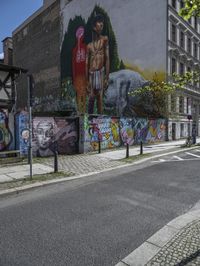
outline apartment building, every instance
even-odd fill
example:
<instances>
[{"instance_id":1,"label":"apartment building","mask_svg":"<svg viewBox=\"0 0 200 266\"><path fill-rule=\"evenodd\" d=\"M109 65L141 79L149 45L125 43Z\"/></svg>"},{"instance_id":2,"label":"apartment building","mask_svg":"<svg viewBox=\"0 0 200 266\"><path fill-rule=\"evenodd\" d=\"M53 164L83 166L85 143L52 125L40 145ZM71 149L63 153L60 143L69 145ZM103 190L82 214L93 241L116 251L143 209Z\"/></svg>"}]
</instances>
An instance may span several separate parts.
<instances>
[{"instance_id":1,"label":"apartment building","mask_svg":"<svg viewBox=\"0 0 200 266\"><path fill-rule=\"evenodd\" d=\"M195 71L200 73L200 29L199 18L193 17L187 21L178 15L180 10L184 5L184 1L180 0L169 0L168 7L168 72L169 76L175 72L181 75L188 71ZM196 130L198 135L200 132L199 116L200 114L200 84L198 81L196 84L194 83L186 88L177 95L176 99L171 99L177 101L173 108L171 108L171 113L174 118L169 119L169 123L170 137L174 139L178 139L192 134L192 128Z\"/></svg>"}]
</instances>

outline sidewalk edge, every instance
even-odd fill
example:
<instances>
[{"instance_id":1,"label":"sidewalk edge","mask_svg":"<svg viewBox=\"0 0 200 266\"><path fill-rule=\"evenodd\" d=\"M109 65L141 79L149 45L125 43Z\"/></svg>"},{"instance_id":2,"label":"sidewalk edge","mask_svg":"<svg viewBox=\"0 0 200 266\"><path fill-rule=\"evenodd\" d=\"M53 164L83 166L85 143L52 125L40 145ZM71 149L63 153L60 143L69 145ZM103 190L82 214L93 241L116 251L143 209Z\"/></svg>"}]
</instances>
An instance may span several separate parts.
<instances>
[{"instance_id":1,"label":"sidewalk edge","mask_svg":"<svg viewBox=\"0 0 200 266\"><path fill-rule=\"evenodd\" d=\"M189 148L183 148L180 150L170 151L166 153L153 155L146 158L135 161L131 163L126 163L126 164L113 167L106 169L101 170L88 173L74 176L68 177L67 178L65 177L57 179L49 180L50 181L35 182L34 184L30 184L23 186L13 188L0 191L0 198L3 197L15 194L19 194L20 192L24 192L32 189L59 183L73 180L78 179L85 177L91 176L92 175L110 171L121 168L129 167L133 165L137 165L148 161L152 159L158 158L164 156L180 152L191 150L196 148L197 147L193 147Z\"/></svg>"}]
</instances>

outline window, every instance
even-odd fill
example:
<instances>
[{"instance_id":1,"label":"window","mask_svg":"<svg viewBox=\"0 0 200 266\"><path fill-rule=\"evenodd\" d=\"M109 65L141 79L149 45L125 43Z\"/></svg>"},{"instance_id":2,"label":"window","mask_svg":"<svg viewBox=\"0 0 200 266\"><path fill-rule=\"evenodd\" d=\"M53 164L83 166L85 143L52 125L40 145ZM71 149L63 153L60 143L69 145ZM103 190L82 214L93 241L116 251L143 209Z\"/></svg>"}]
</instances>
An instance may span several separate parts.
<instances>
[{"instance_id":1,"label":"window","mask_svg":"<svg viewBox=\"0 0 200 266\"><path fill-rule=\"evenodd\" d=\"M180 7L181 9L184 8L184 1L182 0L180 2Z\"/></svg>"},{"instance_id":2,"label":"window","mask_svg":"<svg viewBox=\"0 0 200 266\"><path fill-rule=\"evenodd\" d=\"M180 44L181 48L183 48L184 50L185 46L185 36L183 32L181 30L180 35Z\"/></svg>"},{"instance_id":3,"label":"window","mask_svg":"<svg viewBox=\"0 0 200 266\"><path fill-rule=\"evenodd\" d=\"M179 98L179 113L184 113L184 98L185 97L181 96Z\"/></svg>"},{"instance_id":4,"label":"window","mask_svg":"<svg viewBox=\"0 0 200 266\"><path fill-rule=\"evenodd\" d=\"M194 18L194 27L197 31L198 29L198 20L196 16Z\"/></svg>"},{"instance_id":5,"label":"window","mask_svg":"<svg viewBox=\"0 0 200 266\"><path fill-rule=\"evenodd\" d=\"M198 52L197 47L197 43L194 43L194 57L197 58L197 54Z\"/></svg>"},{"instance_id":6,"label":"window","mask_svg":"<svg viewBox=\"0 0 200 266\"><path fill-rule=\"evenodd\" d=\"M188 53L192 54L191 53L191 38L188 37L187 48Z\"/></svg>"},{"instance_id":7,"label":"window","mask_svg":"<svg viewBox=\"0 0 200 266\"><path fill-rule=\"evenodd\" d=\"M172 0L172 7L176 9L176 0Z\"/></svg>"},{"instance_id":8,"label":"window","mask_svg":"<svg viewBox=\"0 0 200 266\"><path fill-rule=\"evenodd\" d=\"M176 96L175 95L171 95L171 110L172 112L176 112Z\"/></svg>"},{"instance_id":9,"label":"window","mask_svg":"<svg viewBox=\"0 0 200 266\"><path fill-rule=\"evenodd\" d=\"M191 67L187 67L187 72L191 72Z\"/></svg>"},{"instance_id":10,"label":"window","mask_svg":"<svg viewBox=\"0 0 200 266\"><path fill-rule=\"evenodd\" d=\"M176 42L176 27L173 23L172 25L172 41L175 42Z\"/></svg>"},{"instance_id":11,"label":"window","mask_svg":"<svg viewBox=\"0 0 200 266\"><path fill-rule=\"evenodd\" d=\"M179 71L180 75L184 75L184 64L182 63L180 63L180 67Z\"/></svg>"},{"instance_id":12,"label":"window","mask_svg":"<svg viewBox=\"0 0 200 266\"><path fill-rule=\"evenodd\" d=\"M190 99L191 98L187 97L187 114L189 114L190 108Z\"/></svg>"},{"instance_id":13,"label":"window","mask_svg":"<svg viewBox=\"0 0 200 266\"><path fill-rule=\"evenodd\" d=\"M176 59L174 58L172 58L172 64L171 68L172 74L175 73L176 73Z\"/></svg>"}]
</instances>

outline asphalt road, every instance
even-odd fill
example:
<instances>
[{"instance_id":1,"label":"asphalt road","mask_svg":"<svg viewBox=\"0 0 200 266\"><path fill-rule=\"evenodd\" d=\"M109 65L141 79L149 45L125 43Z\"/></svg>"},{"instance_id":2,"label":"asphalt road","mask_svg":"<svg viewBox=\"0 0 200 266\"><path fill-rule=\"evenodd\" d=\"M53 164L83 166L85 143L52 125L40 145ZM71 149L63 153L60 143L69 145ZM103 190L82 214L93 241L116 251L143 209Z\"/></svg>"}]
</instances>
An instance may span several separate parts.
<instances>
[{"instance_id":1,"label":"asphalt road","mask_svg":"<svg viewBox=\"0 0 200 266\"><path fill-rule=\"evenodd\" d=\"M14 265L27 266L31 265L86 266L107 266L114 265L140 245L153 234L171 220L187 211L199 200L200 191L199 160L197 156L190 160L185 160L185 153L182 160L175 161L166 156L166 161L149 162L145 165L127 167L85 178L26 192L0 201L0 266L10 266Z\"/></svg>"}]
</instances>

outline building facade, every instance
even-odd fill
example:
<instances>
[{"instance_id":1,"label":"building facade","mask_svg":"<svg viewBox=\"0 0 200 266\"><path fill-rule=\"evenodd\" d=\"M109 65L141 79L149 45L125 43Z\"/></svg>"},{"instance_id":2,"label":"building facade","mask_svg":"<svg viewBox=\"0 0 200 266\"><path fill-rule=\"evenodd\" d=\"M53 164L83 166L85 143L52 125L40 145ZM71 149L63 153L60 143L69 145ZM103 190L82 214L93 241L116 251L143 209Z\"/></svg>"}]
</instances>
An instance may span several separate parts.
<instances>
[{"instance_id":1,"label":"building facade","mask_svg":"<svg viewBox=\"0 0 200 266\"><path fill-rule=\"evenodd\" d=\"M33 109L35 113L65 111L68 115L77 114L104 115L122 117L151 116L155 115L154 108L148 98L142 105L138 105L138 99L128 94L137 88L143 86L156 75L161 80L170 80L170 76L174 72L181 74L187 71L199 70L200 62L199 32L200 28L198 18L192 18L190 22L184 20L177 14L183 2L179 0L125 0L103 0L95 1L91 4L91 0L46 0L41 8L13 32L13 43L14 63L29 70L33 75L35 81L34 98L34 105ZM168 139L176 139L188 136L192 131L193 126L200 135L199 122L199 115L200 97L199 82L180 92L174 99L169 99L169 106L171 115L168 121ZM18 98L17 102L18 108L26 108L27 86L25 80L20 80L18 86ZM172 100L176 104L171 104Z\"/></svg>"},{"instance_id":2,"label":"building facade","mask_svg":"<svg viewBox=\"0 0 200 266\"><path fill-rule=\"evenodd\" d=\"M169 78L172 73L176 72L181 75L188 71L188 72L195 71L200 73L200 27L199 20L196 16L187 21L178 15L180 8L182 8L184 4L182 0L169 0L168 11L168 67L167 67ZM186 88L184 92L182 91L177 95L176 99L170 99L176 102L175 103L174 108L171 108L171 112L174 118L169 119L169 134L170 138L174 139L178 139L192 134L192 128L196 130L198 135L200 134L200 125L199 120L200 108L200 84L198 81L196 84L192 84ZM169 105L172 107L172 104Z\"/></svg>"}]
</instances>

